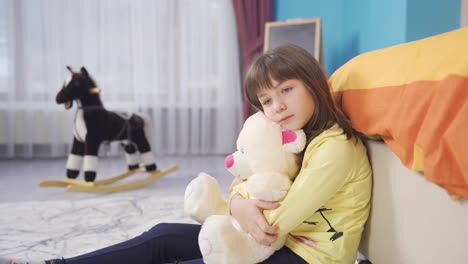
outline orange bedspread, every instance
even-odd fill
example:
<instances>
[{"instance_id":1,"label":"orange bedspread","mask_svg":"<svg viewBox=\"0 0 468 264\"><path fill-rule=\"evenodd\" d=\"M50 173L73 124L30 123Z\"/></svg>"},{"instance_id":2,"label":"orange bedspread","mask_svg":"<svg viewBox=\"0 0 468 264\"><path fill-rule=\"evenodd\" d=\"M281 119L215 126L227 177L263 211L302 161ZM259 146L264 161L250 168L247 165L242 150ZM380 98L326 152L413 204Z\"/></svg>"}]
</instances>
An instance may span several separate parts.
<instances>
[{"instance_id":1,"label":"orange bedspread","mask_svg":"<svg viewBox=\"0 0 468 264\"><path fill-rule=\"evenodd\" d=\"M367 135L379 136L400 159L405 166L412 170L422 171L426 179L446 189L450 194L468 198L468 27L420 40L359 55L344 65L333 74L330 81L337 103L353 123L356 129Z\"/></svg>"}]
</instances>

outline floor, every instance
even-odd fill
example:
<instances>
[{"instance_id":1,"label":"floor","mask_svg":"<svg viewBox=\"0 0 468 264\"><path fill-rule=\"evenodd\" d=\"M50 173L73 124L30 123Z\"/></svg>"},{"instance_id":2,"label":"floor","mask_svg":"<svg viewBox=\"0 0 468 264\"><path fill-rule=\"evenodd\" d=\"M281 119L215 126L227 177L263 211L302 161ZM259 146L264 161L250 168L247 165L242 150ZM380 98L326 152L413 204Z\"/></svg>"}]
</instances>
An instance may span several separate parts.
<instances>
[{"instance_id":1,"label":"floor","mask_svg":"<svg viewBox=\"0 0 468 264\"><path fill-rule=\"evenodd\" d=\"M44 159L42 160L0 160L0 178L2 183L0 186L0 202L11 202L40 201L70 199L83 199L95 197L112 196L115 194L69 193L60 188L40 188L38 185L41 180L60 180L64 178L66 159ZM143 190L150 190L161 191L165 193L179 194L183 195L186 185L201 172L205 172L218 179L222 188L226 189L229 187L231 176L224 167L224 156L176 156L172 157L158 157L157 161L159 169L164 169L177 164L179 169L175 172L143 188ZM101 179L119 174L126 170L125 160L122 158L105 158L98 161L97 180Z\"/></svg>"},{"instance_id":2,"label":"floor","mask_svg":"<svg viewBox=\"0 0 468 264\"><path fill-rule=\"evenodd\" d=\"M225 196L233 177L224 169L224 156L158 157L158 165L161 170L174 165L178 166L178 170L142 188L118 193L71 193L62 188L42 188L38 185L41 180L60 180L64 178L66 159L25 160L0 160L0 178L2 183L0 187L0 257L5 256L30 260L70 257L85 253L99 248L119 242L138 235L159 222L194 222L183 213L183 197L186 185L201 172L206 172L217 179ZM107 158L99 160L97 180L123 173L126 166L123 158ZM123 182L141 178L143 175L137 175Z\"/></svg>"},{"instance_id":3,"label":"floor","mask_svg":"<svg viewBox=\"0 0 468 264\"><path fill-rule=\"evenodd\" d=\"M194 222L183 213L183 197L186 185L201 172L205 172L217 178L223 190L228 190L232 176L224 169L224 156L189 156L185 157L166 157L158 158L158 168L164 169L174 165L179 166L178 170L142 188L118 193L71 193L62 188L42 188L37 185L42 180L60 180L64 178L66 159L32 160L0 160L0 178L2 182L0 186L0 257L5 256L30 260L47 259L61 257L70 257L81 254L134 237L160 222ZM99 159L97 179L101 179L122 173L126 167L124 158ZM137 175L123 181L131 181L146 176Z\"/></svg>"}]
</instances>

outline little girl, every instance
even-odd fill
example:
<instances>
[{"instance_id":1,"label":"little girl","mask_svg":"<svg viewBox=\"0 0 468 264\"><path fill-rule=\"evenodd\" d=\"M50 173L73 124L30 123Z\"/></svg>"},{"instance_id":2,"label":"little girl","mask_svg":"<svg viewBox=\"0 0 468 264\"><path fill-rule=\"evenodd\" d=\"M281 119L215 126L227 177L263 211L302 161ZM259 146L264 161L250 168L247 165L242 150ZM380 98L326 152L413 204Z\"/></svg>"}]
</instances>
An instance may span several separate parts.
<instances>
[{"instance_id":1,"label":"little girl","mask_svg":"<svg viewBox=\"0 0 468 264\"><path fill-rule=\"evenodd\" d=\"M271 245L280 237L287 237L285 246L264 263L289 263L286 256L277 261L273 260L280 254L290 256L292 263L354 263L363 228L369 213L371 189L371 170L366 150L360 139L356 136L349 122L334 106L325 74L316 60L302 48L292 45L285 45L259 57L249 69L245 82L246 95L251 103L273 121L290 130L304 129L308 140L308 145L304 153L302 168L288 193L280 205L246 198L245 183L232 187L230 211L243 228L262 244Z\"/></svg>"},{"instance_id":2,"label":"little girl","mask_svg":"<svg viewBox=\"0 0 468 264\"><path fill-rule=\"evenodd\" d=\"M304 129L308 140L308 145L303 154L302 167L286 197L281 204L249 199L245 190L245 184L238 179L234 179L230 200L230 211L244 229L260 243L271 246L279 238L286 238L286 244L262 263L354 263L363 228L369 213L371 189L371 170L365 146L355 134L350 123L334 106L326 77L320 64L306 50L288 43L258 57L251 66L246 76L244 87L250 103L265 114L271 120L290 130ZM49 260L44 263L90 264L95 263L107 264L184 263L203 263L198 244L199 225L186 224L164 223L156 226L137 237L121 243L73 258Z\"/></svg>"}]
</instances>

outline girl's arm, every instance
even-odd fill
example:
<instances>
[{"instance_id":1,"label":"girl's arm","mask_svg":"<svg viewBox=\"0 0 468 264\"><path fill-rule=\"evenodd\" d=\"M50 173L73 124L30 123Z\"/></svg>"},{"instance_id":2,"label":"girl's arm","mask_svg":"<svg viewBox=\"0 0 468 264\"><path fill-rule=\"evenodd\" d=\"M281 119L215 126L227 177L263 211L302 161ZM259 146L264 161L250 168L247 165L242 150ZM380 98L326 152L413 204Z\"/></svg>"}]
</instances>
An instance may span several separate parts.
<instances>
[{"instance_id":1,"label":"girl's arm","mask_svg":"<svg viewBox=\"0 0 468 264\"><path fill-rule=\"evenodd\" d=\"M363 159L367 160L367 156L365 150L360 142L356 143L353 139L349 140L338 138L332 138L312 148L308 153L306 152L302 168L285 198L280 202L280 206L277 209L265 211L265 215L266 219L270 224L279 226L278 236L285 236L299 225L309 218L319 209L323 206L356 174Z\"/></svg>"},{"instance_id":2,"label":"girl's arm","mask_svg":"<svg viewBox=\"0 0 468 264\"><path fill-rule=\"evenodd\" d=\"M263 202L258 203L253 200L244 199L238 194L231 197L231 212L245 230L249 233L260 243L268 245L277 237L273 235L271 227L278 227L278 235L285 236L313 214L331 198L345 183L348 177L354 172L353 168L355 164L356 157L363 154L356 153L355 141L330 139L316 147L307 149L313 149L304 156L307 160L303 161L303 167L285 198L279 203L282 205L275 209L267 205ZM234 191L240 193L245 196L245 182L235 187ZM264 218L262 213L264 208L264 213L266 220Z\"/></svg>"},{"instance_id":3,"label":"girl's arm","mask_svg":"<svg viewBox=\"0 0 468 264\"><path fill-rule=\"evenodd\" d=\"M277 226L270 226L263 215L263 210L268 209L275 209L280 205L276 202L272 202L243 198L239 193L244 193L244 195L249 196L245 192L245 184L243 179L239 176L234 178L229 189L230 193L229 206L231 214L233 215L241 226L243 230L251 234L255 238L257 242L268 246L275 242L277 238L276 234L277 230Z\"/></svg>"},{"instance_id":4,"label":"girl's arm","mask_svg":"<svg viewBox=\"0 0 468 264\"><path fill-rule=\"evenodd\" d=\"M263 210L274 209L280 205L276 202L271 202L252 199L246 199L237 193L232 196L230 201L231 205L230 209L232 214L241 226L243 230L252 235L258 243L269 246L276 241L278 228L277 226L270 226L263 215Z\"/></svg>"}]
</instances>

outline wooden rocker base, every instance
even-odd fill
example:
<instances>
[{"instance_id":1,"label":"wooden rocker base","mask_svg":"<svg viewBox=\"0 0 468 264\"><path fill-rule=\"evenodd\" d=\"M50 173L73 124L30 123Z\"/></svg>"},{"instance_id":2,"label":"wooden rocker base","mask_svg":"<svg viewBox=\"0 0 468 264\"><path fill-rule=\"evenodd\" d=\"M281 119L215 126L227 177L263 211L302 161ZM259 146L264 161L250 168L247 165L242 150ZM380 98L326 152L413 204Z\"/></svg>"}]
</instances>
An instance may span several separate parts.
<instances>
[{"instance_id":1,"label":"wooden rocker base","mask_svg":"<svg viewBox=\"0 0 468 264\"><path fill-rule=\"evenodd\" d=\"M67 191L74 192L118 192L133 189L139 188L149 184L166 175L178 169L177 166L173 166L163 171L159 171L147 172L143 170L139 169L128 171L126 173L105 179L92 182L86 182L78 180L65 178L63 181L43 181L38 184L42 187L67 187ZM111 184L118 181L119 181L137 173L149 173L149 176L146 178L127 183L121 184Z\"/></svg>"}]
</instances>

